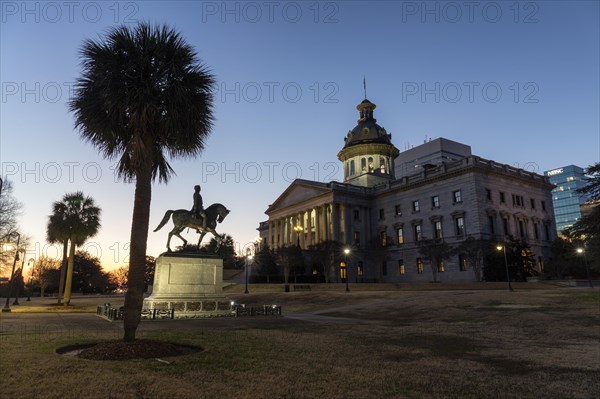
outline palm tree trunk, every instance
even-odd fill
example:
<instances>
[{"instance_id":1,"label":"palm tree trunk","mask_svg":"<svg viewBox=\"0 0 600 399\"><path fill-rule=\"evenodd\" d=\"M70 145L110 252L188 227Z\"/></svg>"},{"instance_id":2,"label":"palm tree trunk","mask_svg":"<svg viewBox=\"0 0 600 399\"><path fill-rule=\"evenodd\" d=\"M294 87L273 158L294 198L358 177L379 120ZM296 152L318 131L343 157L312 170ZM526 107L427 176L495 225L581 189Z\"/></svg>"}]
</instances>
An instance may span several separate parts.
<instances>
[{"instance_id":1,"label":"palm tree trunk","mask_svg":"<svg viewBox=\"0 0 600 399\"><path fill-rule=\"evenodd\" d=\"M59 285L58 298L58 305L62 304L61 303L61 299L63 295L64 291L64 287L66 271L67 267L67 260L68 254L67 256L68 246L68 240L64 240L63 245L63 257L61 265L61 269Z\"/></svg>"},{"instance_id":2,"label":"palm tree trunk","mask_svg":"<svg viewBox=\"0 0 600 399\"><path fill-rule=\"evenodd\" d=\"M68 266L65 286L64 293L63 305L67 307L70 303L71 296L72 282L74 263L74 257L76 244L71 239L71 245L70 245L68 261Z\"/></svg>"},{"instance_id":3,"label":"palm tree trunk","mask_svg":"<svg viewBox=\"0 0 600 399\"><path fill-rule=\"evenodd\" d=\"M135 340L135 334L141 318L141 312L143 304L143 296L145 280L145 264L151 200L151 183L152 173L150 168L146 168L149 170L143 171L136 175L136 183L134 204L131 233L130 238L130 262L128 276L128 288L125 296L124 311L124 341L130 342Z\"/></svg>"}]
</instances>

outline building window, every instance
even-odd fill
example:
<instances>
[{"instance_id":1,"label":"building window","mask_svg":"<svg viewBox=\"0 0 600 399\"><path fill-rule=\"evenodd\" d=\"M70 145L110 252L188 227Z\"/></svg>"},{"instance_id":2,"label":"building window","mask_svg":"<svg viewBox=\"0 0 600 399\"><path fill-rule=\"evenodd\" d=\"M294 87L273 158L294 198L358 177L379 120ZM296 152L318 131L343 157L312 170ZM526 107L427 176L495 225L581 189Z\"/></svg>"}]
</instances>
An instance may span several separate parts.
<instances>
[{"instance_id":1,"label":"building window","mask_svg":"<svg viewBox=\"0 0 600 399\"><path fill-rule=\"evenodd\" d=\"M503 222L503 231L505 236L506 236L510 235L509 228L508 219L506 218L502 218Z\"/></svg>"},{"instance_id":2,"label":"building window","mask_svg":"<svg viewBox=\"0 0 600 399\"><path fill-rule=\"evenodd\" d=\"M442 238L442 222L438 220L439 221L435 221L434 224L435 238Z\"/></svg>"},{"instance_id":3,"label":"building window","mask_svg":"<svg viewBox=\"0 0 600 399\"><path fill-rule=\"evenodd\" d=\"M382 174L386 174L386 170L385 161L384 157L380 157L380 171Z\"/></svg>"},{"instance_id":4,"label":"building window","mask_svg":"<svg viewBox=\"0 0 600 399\"><path fill-rule=\"evenodd\" d=\"M397 235L397 241L398 245L400 245L404 243L403 227L400 227L396 229Z\"/></svg>"},{"instance_id":5,"label":"building window","mask_svg":"<svg viewBox=\"0 0 600 399\"><path fill-rule=\"evenodd\" d=\"M512 196L513 206L518 207L523 207L524 205L524 200L523 196L513 194Z\"/></svg>"},{"instance_id":6,"label":"building window","mask_svg":"<svg viewBox=\"0 0 600 399\"><path fill-rule=\"evenodd\" d=\"M456 234L457 236L461 236L465 233L464 218L462 217L458 217L455 219L456 229Z\"/></svg>"},{"instance_id":7,"label":"building window","mask_svg":"<svg viewBox=\"0 0 600 399\"><path fill-rule=\"evenodd\" d=\"M395 215L397 216L401 216L402 214L401 210L401 206L399 205L395 205Z\"/></svg>"},{"instance_id":8,"label":"building window","mask_svg":"<svg viewBox=\"0 0 600 399\"><path fill-rule=\"evenodd\" d=\"M519 233L521 238L525 238L525 233L524 224L522 220L520 220L518 221L519 229Z\"/></svg>"},{"instance_id":9,"label":"building window","mask_svg":"<svg viewBox=\"0 0 600 399\"><path fill-rule=\"evenodd\" d=\"M418 224L414 226L414 233L415 241L421 241L422 239L422 231L421 226L422 225Z\"/></svg>"},{"instance_id":10,"label":"building window","mask_svg":"<svg viewBox=\"0 0 600 399\"><path fill-rule=\"evenodd\" d=\"M373 172L374 170L374 162L372 157L369 157L368 160L368 170L369 172Z\"/></svg>"},{"instance_id":11,"label":"building window","mask_svg":"<svg viewBox=\"0 0 600 399\"><path fill-rule=\"evenodd\" d=\"M357 270L357 274L360 278L361 277L364 275L364 271L363 262L361 261L358 262Z\"/></svg>"},{"instance_id":12,"label":"building window","mask_svg":"<svg viewBox=\"0 0 600 399\"><path fill-rule=\"evenodd\" d=\"M417 273L421 274L422 272L423 274L423 263L421 258L417 258L416 261L417 269Z\"/></svg>"},{"instance_id":13,"label":"building window","mask_svg":"<svg viewBox=\"0 0 600 399\"><path fill-rule=\"evenodd\" d=\"M413 212L419 212L420 210L419 201L417 200L412 202Z\"/></svg>"},{"instance_id":14,"label":"building window","mask_svg":"<svg viewBox=\"0 0 600 399\"><path fill-rule=\"evenodd\" d=\"M541 207L543 211L546 211L546 206L545 201L541 201Z\"/></svg>"},{"instance_id":15,"label":"building window","mask_svg":"<svg viewBox=\"0 0 600 399\"><path fill-rule=\"evenodd\" d=\"M382 269L382 274L383 276L387 276L387 263L386 261L382 261L382 265L381 263Z\"/></svg>"},{"instance_id":16,"label":"building window","mask_svg":"<svg viewBox=\"0 0 600 399\"><path fill-rule=\"evenodd\" d=\"M399 259L401 260L398 260L399 273L400 275L404 275L405 273L405 267L403 259Z\"/></svg>"},{"instance_id":17,"label":"building window","mask_svg":"<svg viewBox=\"0 0 600 399\"><path fill-rule=\"evenodd\" d=\"M379 219L381 220L385 219L385 213L383 208L382 208L380 209L379 210Z\"/></svg>"},{"instance_id":18,"label":"building window","mask_svg":"<svg viewBox=\"0 0 600 399\"><path fill-rule=\"evenodd\" d=\"M440 205L439 200L439 196L436 195L431 198L432 202L432 207L435 208L439 208Z\"/></svg>"},{"instance_id":19,"label":"building window","mask_svg":"<svg viewBox=\"0 0 600 399\"><path fill-rule=\"evenodd\" d=\"M492 201L492 193L490 189L486 189L486 198L488 201Z\"/></svg>"},{"instance_id":20,"label":"building window","mask_svg":"<svg viewBox=\"0 0 600 399\"><path fill-rule=\"evenodd\" d=\"M546 240L550 240L549 224L548 226L548 224L544 224L545 232L545 238Z\"/></svg>"},{"instance_id":21,"label":"building window","mask_svg":"<svg viewBox=\"0 0 600 399\"><path fill-rule=\"evenodd\" d=\"M381 246L385 247L386 245L387 247L387 232L385 230L380 232L380 238Z\"/></svg>"},{"instance_id":22,"label":"building window","mask_svg":"<svg viewBox=\"0 0 600 399\"><path fill-rule=\"evenodd\" d=\"M541 256L538 256L538 271L541 273L545 272L544 271L544 266L543 261Z\"/></svg>"},{"instance_id":23,"label":"building window","mask_svg":"<svg viewBox=\"0 0 600 399\"><path fill-rule=\"evenodd\" d=\"M463 254L459 254L458 259L459 265L459 269L461 272L466 271L467 271L468 267L468 262L467 257Z\"/></svg>"},{"instance_id":24,"label":"building window","mask_svg":"<svg viewBox=\"0 0 600 399\"><path fill-rule=\"evenodd\" d=\"M453 199L454 203L460 203L462 202L461 191L459 190L453 192Z\"/></svg>"},{"instance_id":25,"label":"building window","mask_svg":"<svg viewBox=\"0 0 600 399\"><path fill-rule=\"evenodd\" d=\"M494 221L494 216L490 216L492 215L488 216L488 220L489 226L490 234L493 235L495 234Z\"/></svg>"},{"instance_id":26,"label":"building window","mask_svg":"<svg viewBox=\"0 0 600 399\"><path fill-rule=\"evenodd\" d=\"M354 245L359 246L360 246L360 233L359 231L355 231L354 234Z\"/></svg>"},{"instance_id":27,"label":"building window","mask_svg":"<svg viewBox=\"0 0 600 399\"><path fill-rule=\"evenodd\" d=\"M436 260L437 271L440 273L444 272L445 271L445 267L443 259L438 257Z\"/></svg>"},{"instance_id":28,"label":"building window","mask_svg":"<svg viewBox=\"0 0 600 399\"><path fill-rule=\"evenodd\" d=\"M498 193L500 194L500 203L505 203L505 193L503 192Z\"/></svg>"},{"instance_id":29,"label":"building window","mask_svg":"<svg viewBox=\"0 0 600 399\"><path fill-rule=\"evenodd\" d=\"M354 210L353 213L354 216L354 220L358 221L360 218L360 211L358 210Z\"/></svg>"},{"instance_id":30,"label":"building window","mask_svg":"<svg viewBox=\"0 0 600 399\"><path fill-rule=\"evenodd\" d=\"M534 230L534 237L535 239L539 239L539 232L538 223L534 222L533 224Z\"/></svg>"},{"instance_id":31,"label":"building window","mask_svg":"<svg viewBox=\"0 0 600 399\"><path fill-rule=\"evenodd\" d=\"M355 164L354 160L351 160L350 163L350 176L355 175Z\"/></svg>"},{"instance_id":32,"label":"building window","mask_svg":"<svg viewBox=\"0 0 600 399\"><path fill-rule=\"evenodd\" d=\"M530 198L530 201L531 209L535 209L535 200L534 198Z\"/></svg>"},{"instance_id":33,"label":"building window","mask_svg":"<svg viewBox=\"0 0 600 399\"><path fill-rule=\"evenodd\" d=\"M361 158L361 170L362 172L366 172L367 171L366 162L366 158Z\"/></svg>"}]
</instances>

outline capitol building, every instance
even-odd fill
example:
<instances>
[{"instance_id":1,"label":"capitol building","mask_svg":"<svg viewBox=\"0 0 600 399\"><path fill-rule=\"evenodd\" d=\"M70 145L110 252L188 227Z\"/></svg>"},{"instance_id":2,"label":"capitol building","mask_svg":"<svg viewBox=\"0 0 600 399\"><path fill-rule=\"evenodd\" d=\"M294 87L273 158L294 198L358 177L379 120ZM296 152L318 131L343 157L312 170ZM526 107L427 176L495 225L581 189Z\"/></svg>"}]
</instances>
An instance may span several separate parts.
<instances>
[{"instance_id":1,"label":"capitol building","mask_svg":"<svg viewBox=\"0 0 600 399\"><path fill-rule=\"evenodd\" d=\"M303 250L326 241L336 241L352 250L347 271L349 282L431 282L430 266L437 268L437 279L442 282L475 280L472 268L464 254L456 253L448 259L426 259L420 250L419 241L435 239L455 248L469 238L502 241L512 237L529 244L534 257L537 271L541 271L550 254L550 244L556 237L551 191L553 187L544 176L473 155L470 146L442 138L435 139L401 152L392 143L391 137L374 117L375 104L366 99L356 106L360 116L356 126L344 137L344 145L336 156L343 165L344 181L326 183L297 179L265 210L268 217L258 228L263 244L273 249L299 244Z\"/></svg>"}]
</instances>

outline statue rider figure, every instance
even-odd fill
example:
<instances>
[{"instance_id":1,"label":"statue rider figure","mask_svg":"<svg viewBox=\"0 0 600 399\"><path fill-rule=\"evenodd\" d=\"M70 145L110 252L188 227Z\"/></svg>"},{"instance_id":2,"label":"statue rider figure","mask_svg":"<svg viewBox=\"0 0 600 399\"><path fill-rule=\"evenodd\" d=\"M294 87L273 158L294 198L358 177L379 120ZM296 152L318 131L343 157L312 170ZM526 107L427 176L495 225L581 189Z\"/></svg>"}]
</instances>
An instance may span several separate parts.
<instances>
[{"instance_id":1,"label":"statue rider figure","mask_svg":"<svg viewBox=\"0 0 600 399\"><path fill-rule=\"evenodd\" d=\"M200 189L201 191L200 185L195 185L194 188L195 191L193 195L193 206L191 212L194 218L198 220L202 217L202 223L203 229L206 229L206 217L203 206L203 202L202 197L200 194Z\"/></svg>"}]
</instances>

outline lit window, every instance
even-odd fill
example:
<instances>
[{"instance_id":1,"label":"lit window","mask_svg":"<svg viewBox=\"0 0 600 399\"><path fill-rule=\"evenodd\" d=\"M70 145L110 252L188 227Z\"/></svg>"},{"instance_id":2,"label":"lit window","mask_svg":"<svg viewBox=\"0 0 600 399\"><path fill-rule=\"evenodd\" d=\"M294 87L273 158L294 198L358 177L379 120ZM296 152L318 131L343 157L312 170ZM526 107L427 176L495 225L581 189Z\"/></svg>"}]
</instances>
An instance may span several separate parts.
<instances>
[{"instance_id":1,"label":"lit window","mask_svg":"<svg viewBox=\"0 0 600 399\"><path fill-rule=\"evenodd\" d=\"M400 275L404 275L405 273L405 267L404 262L401 258L400 260L398 260L399 273Z\"/></svg>"},{"instance_id":2,"label":"lit window","mask_svg":"<svg viewBox=\"0 0 600 399\"><path fill-rule=\"evenodd\" d=\"M366 158L361 158L361 170L362 172L366 172L367 168L366 167Z\"/></svg>"},{"instance_id":3,"label":"lit window","mask_svg":"<svg viewBox=\"0 0 600 399\"><path fill-rule=\"evenodd\" d=\"M399 245L403 244L404 242L403 228L401 227L399 228L397 228L397 241Z\"/></svg>"},{"instance_id":4,"label":"lit window","mask_svg":"<svg viewBox=\"0 0 600 399\"><path fill-rule=\"evenodd\" d=\"M421 274L422 272L423 274L423 263L421 258L417 258L416 262L417 266L417 273Z\"/></svg>"},{"instance_id":5,"label":"lit window","mask_svg":"<svg viewBox=\"0 0 600 399\"><path fill-rule=\"evenodd\" d=\"M421 226L422 225L418 224L414 226L414 231L415 241L420 241L422 238L422 233Z\"/></svg>"},{"instance_id":6,"label":"lit window","mask_svg":"<svg viewBox=\"0 0 600 399\"><path fill-rule=\"evenodd\" d=\"M374 166L373 159L374 158L370 157L368 159L368 168L369 172L373 172L374 170Z\"/></svg>"},{"instance_id":7,"label":"lit window","mask_svg":"<svg viewBox=\"0 0 600 399\"><path fill-rule=\"evenodd\" d=\"M383 174L387 173L386 172L385 159L382 157L380 157L380 172Z\"/></svg>"},{"instance_id":8,"label":"lit window","mask_svg":"<svg viewBox=\"0 0 600 399\"><path fill-rule=\"evenodd\" d=\"M445 268L443 259L439 258L437 258L437 271L440 272L440 273L445 271Z\"/></svg>"},{"instance_id":9,"label":"lit window","mask_svg":"<svg viewBox=\"0 0 600 399\"><path fill-rule=\"evenodd\" d=\"M387 246L387 232L385 231L381 231L380 234L380 241L382 246Z\"/></svg>"},{"instance_id":10,"label":"lit window","mask_svg":"<svg viewBox=\"0 0 600 399\"><path fill-rule=\"evenodd\" d=\"M468 261L465 255L460 253L458 258L459 260L459 269L462 273L462 271L467 271L468 267Z\"/></svg>"}]
</instances>

